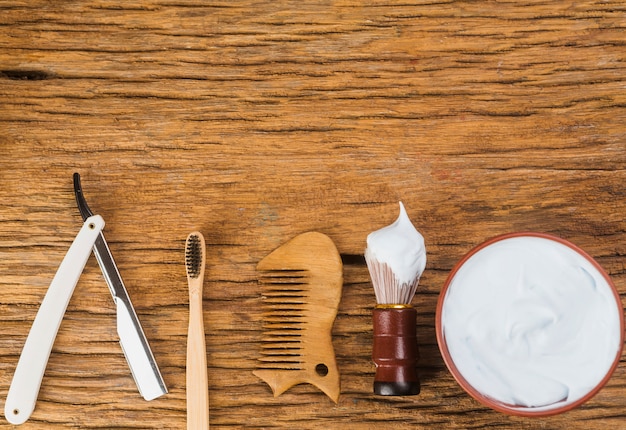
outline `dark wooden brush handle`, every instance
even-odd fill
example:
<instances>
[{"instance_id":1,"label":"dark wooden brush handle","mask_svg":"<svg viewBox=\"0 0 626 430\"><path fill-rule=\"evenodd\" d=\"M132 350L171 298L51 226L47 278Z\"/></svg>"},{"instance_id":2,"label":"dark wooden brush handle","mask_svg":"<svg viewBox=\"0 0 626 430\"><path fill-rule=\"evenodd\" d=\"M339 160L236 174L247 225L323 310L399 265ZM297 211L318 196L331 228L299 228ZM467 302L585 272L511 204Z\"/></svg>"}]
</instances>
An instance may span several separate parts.
<instances>
[{"instance_id":1,"label":"dark wooden brush handle","mask_svg":"<svg viewBox=\"0 0 626 430\"><path fill-rule=\"evenodd\" d=\"M376 373L374 383L374 393L380 395L394 396L417 395L420 391L420 384L416 369L416 365L419 355L416 337L416 310L409 306L386 307L380 305L373 310L373 350L372 357L376 367Z\"/></svg>"}]
</instances>

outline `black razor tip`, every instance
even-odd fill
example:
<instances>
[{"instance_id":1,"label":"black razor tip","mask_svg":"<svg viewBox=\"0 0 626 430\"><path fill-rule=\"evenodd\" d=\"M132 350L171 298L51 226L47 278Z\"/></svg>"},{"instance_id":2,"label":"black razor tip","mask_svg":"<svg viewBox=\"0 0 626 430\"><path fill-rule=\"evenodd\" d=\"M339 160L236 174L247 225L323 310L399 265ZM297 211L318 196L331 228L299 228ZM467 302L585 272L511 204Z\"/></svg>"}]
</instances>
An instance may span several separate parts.
<instances>
[{"instance_id":1,"label":"black razor tip","mask_svg":"<svg viewBox=\"0 0 626 430\"><path fill-rule=\"evenodd\" d=\"M73 176L74 189L75 197L79 211L83 220L83 221L93 215L93 213L90 209L84 197L79 173L74 173Z\"/></svg>"}]
</instances>

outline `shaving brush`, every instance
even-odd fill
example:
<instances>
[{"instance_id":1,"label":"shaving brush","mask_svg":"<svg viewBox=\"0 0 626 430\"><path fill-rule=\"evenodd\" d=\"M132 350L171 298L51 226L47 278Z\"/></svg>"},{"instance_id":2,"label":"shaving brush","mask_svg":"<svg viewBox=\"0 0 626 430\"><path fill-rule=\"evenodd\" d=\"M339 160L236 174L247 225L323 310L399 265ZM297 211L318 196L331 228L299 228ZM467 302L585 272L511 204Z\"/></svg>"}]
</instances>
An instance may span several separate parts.
<instances>
[{"instance_id":1,"label":"shaving brush","mask_svg":"<svg viewBox=\"0 0 626 430\"><path fill-rule=\"evenodd\" d=\"M372 356L376 369L373 389L375 394L389 396L417 395L420 391L420 383L417 373L416 367L419 356L416 335L416 310L410 306L426 263L426 252L423 238L411 223L400 201L400 215L394 223L368 235L365 258L375 292L377 304L373 311L373 347Z\"/></svg>"}]
</instances>

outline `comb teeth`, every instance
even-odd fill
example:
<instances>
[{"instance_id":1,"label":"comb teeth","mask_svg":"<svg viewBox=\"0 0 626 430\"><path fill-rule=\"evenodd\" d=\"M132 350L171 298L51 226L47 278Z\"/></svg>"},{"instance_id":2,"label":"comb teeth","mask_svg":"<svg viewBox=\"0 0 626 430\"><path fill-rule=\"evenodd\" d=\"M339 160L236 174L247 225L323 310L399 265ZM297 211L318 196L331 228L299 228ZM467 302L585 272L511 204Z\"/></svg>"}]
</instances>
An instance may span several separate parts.
<instances>
[{"instance_id":1,"label":"comb teeth","mask_svg":"<svg viewBox=\"0 0 626 430\"><path fill-rule=\"evenodd\" d=\"M191 278L196 278L200 275L202 259L202 251L201 241L199 236L195 234L191 234L187 239L185 259L186 263L187 275Z\"/></svg>"},{"instance_id":2,"label":"comb teeth","mask_svg":"<svg viewBox=\"0 0 626 430\"><path fill-rule=\"evenodd\" d=\"M260 271L258 279L262 289L263 299L263 328L262 347L259 369L302 370L302 333L306 324L305 313L308 294L308 286L309 274L307 270L293 269L275 270Z\"/></svg>"}]
</instances>

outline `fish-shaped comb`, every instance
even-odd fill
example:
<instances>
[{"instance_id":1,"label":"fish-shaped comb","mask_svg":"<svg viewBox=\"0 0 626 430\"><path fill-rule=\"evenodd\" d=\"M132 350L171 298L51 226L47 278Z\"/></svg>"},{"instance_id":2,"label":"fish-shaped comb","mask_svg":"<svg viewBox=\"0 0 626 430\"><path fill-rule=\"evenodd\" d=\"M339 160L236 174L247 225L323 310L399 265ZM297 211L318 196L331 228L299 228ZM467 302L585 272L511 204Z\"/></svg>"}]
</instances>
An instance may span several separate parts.
<instances>
[{"instance_id":1,"label":"fish-shaped comb","mask_svg":"<svg viewBox=\"0 0 626 430\"><path fill-rule=\"evenodd\" d=\"M297 236L274 251L259 262L257 268L263 296L264 310L262 349L259 367L253 373L267 383L272 389L275 397L297 384L308 383L317 387L337 403L340 392L340 380L332 340L332 328L340 302L343 282L343 271L341 258L332 240L326 235L316 232L308 232Z\"/></svg>"}]
</instances>

